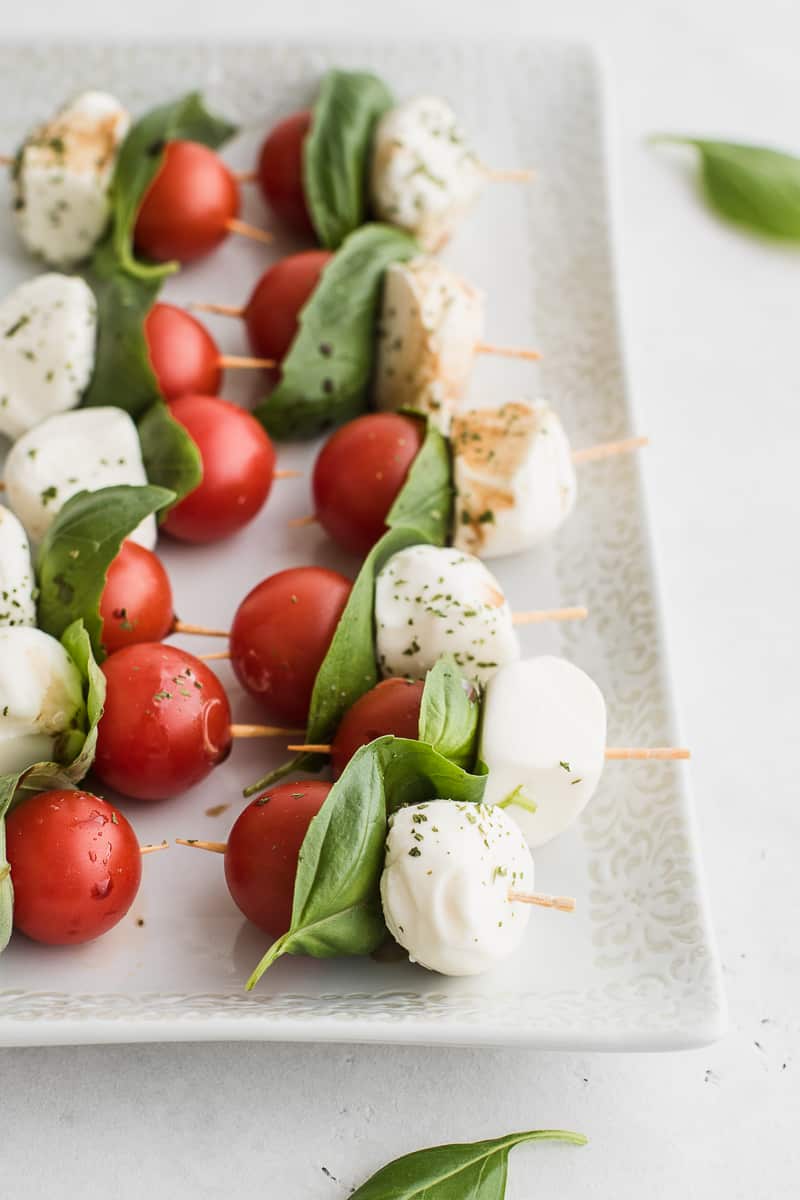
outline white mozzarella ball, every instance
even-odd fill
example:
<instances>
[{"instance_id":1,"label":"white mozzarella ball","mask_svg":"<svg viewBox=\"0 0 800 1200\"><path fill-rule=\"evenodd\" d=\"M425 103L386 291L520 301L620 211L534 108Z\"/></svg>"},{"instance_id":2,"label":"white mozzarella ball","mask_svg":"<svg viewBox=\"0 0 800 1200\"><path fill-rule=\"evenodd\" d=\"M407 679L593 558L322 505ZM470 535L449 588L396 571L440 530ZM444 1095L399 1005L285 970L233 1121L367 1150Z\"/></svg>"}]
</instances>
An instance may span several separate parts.
<instances>
[{"instance_id":1,"label":"white mozzarella ball","mask_svg":"<svg viewBox=\"0 0 800 1200\"><path fill-rule=\"evenodd\" d=\"M485 802L501 806L518 823L531 847L536 848L560 834L576 821L598 787L604 764L606 737L606 707L601 691L587 674L561 657L542 656L510 664L497 672L489 683L484 698L479 756L489 769Z\"/></svg>"},{"instance_id":2,"label":"white mozzarella ball","mask_svg":"<svg viewBox=\"0 0 800 1200\"><path fill-rule=\"evenodd\" d=\"M474 153L467 145L453 111L442 98L423 95L391 109L380 119L376 129L371 167L371 197L373 208L380 219L403 228L413 234L425 251L436 251L446 242L474 203L485 182L485 172Z\"/></svg>"},{"instance_id":3,"label":"white mozzarella ball","mask_svg":"<svg viewBox=\"0 0 800 1200\"><path fill-rule=\"evenodd\" d=\"M434 258L420 256L406 263L390 264L385 274L375 380L375 406L386 411L408 409L426 414L444 433L448 431L452 414L467 385L476 347L483 335L484 295Z\"/></svg>"},{"instance_id":4,"label":"white mozzarella ball","mask_svg":"<svg viewBox=\"0 0 800 1200\"><path fill-rule=\"evenodd\" d=\"M36 626L35 579L28 539L23 527L14 513L4 506L0 506L0 627L23 626Z\"/></svg>"},{"instance_id":5,"label":"white mozzarella ball","mask_svg":"<svg viewBox=\"0 0 800 1200\"><path fill-rule=\"evenodd\" d=\"M58 736L73 728L83 703L81 678L75 665L59 641L38 629L22 627L0 628L0 774L20 771L40 761L52 761L58 757Z\"/></svg>"},{"instance_id":6,"label":"white mozzarella ball","mask_svg":"<svg viewBox=\"0 0 800 1200\"><path fill-rule=\"evenodd\" d=\"M5 476L8 502L35 543L41 541L55 516L68 498L83 490L92 491L119 484L142 485L147 483L136 426L127 413L115 407L91 407L50 417L13 444L6 463ZM149 515L129 537L150 550L154 547L157 535L155 518Z\"/></svg>"},{"instance_id":7,"label":"white mozzarella ball","mask_svg":"<svg viewBox=\"0 0 800 1200\"><path fill-rule=\"evenodd\" d=\"M509 890L532 891L534 884L534 866L531 854L517 826L500 809L443 799L402 808L390 818L385 865L380 884L384 916L390 933L408 952L411 960L445 975L476 975L487 971L514 952L522 942L529 918L529 905L509 901Z\"/></svg>"},{"instance_id":8,"label":"white mozzarella ball","mask_svg":"<svg viewBox=\"0 0 800 1200\"><path fill-rule=\"evenodd\" d=\"M570 445L560 421L548 404L512 402L495 409L474 410L454 416L451 434L455 496L453 541L456 546L488 559L525 551L550 537L570 515L576 500L576 480Z\"/></svg>"},{"instance_id":9,"label":"white mozzarella ball","mask_svg":"<svg viewBox=\"0 0 800 1200\"><path fill-rule=\"evenodd\" d=\"M0 303L0 432L14 440L49 416L76 407L91 378L94 366L97 325L97 308L94 295L83 279L47 272L21 284Z\"/></svg>"},{"instance_id":10,"label":"white mozzarella ball","mask_svg":"<svg viewBox=\"0 0 800 1200\"><path fill-rule=\"evenodd\" d=\"M129 115L112 95L90 90L78 96L47 123L36 129L23 145L15 164L15 218L20 237L29 249L53 266L70 267L87 258L105 231L110 211L109 191L118 151L130 125Z\"/></svg>"},{"instance_id":11,"label":"white mozzarella ball","mask_svg":"<svg viewBox=\"0 0 800 1200\"><path fill-rule=\"evenodd\" d=\"M512 614L497 580L479 559L450 547L414 545L391 556L376 579L375 604L376 646L379 665L384 677L399 676L422 679L444 653L452 653L463 674L474 683L485 683L501 665L519 658L519 643L512 624Z\"/></svg>"}]
</instances>

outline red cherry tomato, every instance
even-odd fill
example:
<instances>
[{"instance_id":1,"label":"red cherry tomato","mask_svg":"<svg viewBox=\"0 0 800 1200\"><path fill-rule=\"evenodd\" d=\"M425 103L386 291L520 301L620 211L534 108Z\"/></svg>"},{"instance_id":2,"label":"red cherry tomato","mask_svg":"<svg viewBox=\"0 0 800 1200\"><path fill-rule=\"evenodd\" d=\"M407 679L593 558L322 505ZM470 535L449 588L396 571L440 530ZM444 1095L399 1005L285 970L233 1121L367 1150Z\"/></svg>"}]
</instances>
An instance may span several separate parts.
<instances>
[{"instance_id":1,"label":"red cherry tomato","mask_svg":"<svg viewBox=\"0 0 800 1200\"><path fill-rule=\"evenodd\" d=\"M261 702L274 719L295 724L305 724L315 679L351 591L351 582L337 572L319 567L302 567L284 570L262 581L242 601L234 618L230 639L231 660L237 677L247 691Z\"/></svg>"},{"instance_id":2,"label":"red cherry tomato","mask_svg":"<svg viewBox=\"0 0 800 1200\"><path fill-rule=\"evenodd\" d=\"M305 780L297 782L284 782L255 799L243 810L230 831L224 861L226 882L233 900L244 915L267 934L278 938L290 927L298 855L310 823L321 807L331 787L329 783Z\"/></svg>"},{"instance_id":3,"label":"red cherry tomato","mask_svg":"<svg viewBox=\"0 0 800 1200\"><path fill-rule=\"evenodd\" d=\"M14 892L14 926L32 939L52 946L86 942L107 932L127 913L138 891L141 875L141 853L135 833L123 814L101 798L83 791L55 790L38 794L20 803L7 817L7 856L11 869Z\"/></svg>"},{"instance_id":4,"label":"red cherry tomato","mask_svg":"<svg viewBox=\"0 0 800 1200\"><path fill-rule=\"evenodd\" d=\"M419 734L419 720L424 682L396 678L382 681L361 697L345 714L333 740L331 749L333 770L337 778L358 749L379 737L389 734L399 737L417 739Z\"/></svg>"},{"instance_id":5,"label":"red cherry tomato","mask_svg":"<svg viewBox=\"0 0 800 1200\"><path fill-rule=\"evenodd\" d=\"M151 365L162 394L168 402L190 393L214 395L219 391L222 376L219 348L204 326L186 311L175 306L159 302L153 305L144 321L144 331Z\"/></svg>"},{"instance_id":6,"label":"red cherry tomato","mask_svg":"<svg viewBox=\"0 0 800 1200\"><path fill-rule=\"evenodd\" d=\"M394 413L375 413L360 417L341 427L325 443L316 460L312 480L316 516L329 535L343 548L364 555L386 530L385 519L422 444L424 426L412 417Z\"/></svg>"},{"instance_id":7,"label":"red cherry tomato","mask_svg":"<svg viewBox=\"0 0 800 1200\"><path fill-rule=\"evenodd\" d=\"M263 506L270 491L274 475L275 453L269 437L258 421L244 409L215 396L184 395L170 405L170 413L187 431L198 448L202 459L203 476L200 484L168 512L162 527L174 537L191 542L208 542L229 536L247 524Z\"/></svg>"},{"instance_id":8,"label":"red cherry tomato","mask_svg":"<svg viewBox=\"0 0 800 1200\"><path fill-rule=\"evenodd\" d=\"M180 793L204 779L229 753L231 748L230 711L227 696L219 680L203 662L181 649L161 643L142 643L124 648L108 658L102 667L108 684L104 712L100 722L94 771L104 783L124 794L142 800L160 800Z\"/></svg>"},{"instance_id":9,"label":"red cherry tomato","mask_svg":"<svg viewBox=\"0 0 800 1200\"><path fill-rule=\"evenodd\" d=\"M313 292L326 265L333 256L329 251L313 250L286 257L264 273L251 294L245 310L245 319L249 341L254 355L280 362L285 357L297 332L300 312Z\"/></svg>"},{"instance_id":10,"label":"red cherry tomato","mask_svg":"<svg viewBox=\"0 0 800 1200\"><path fill-rule=\"evenodd\" d=\"M265 199L279 218L289 227L299 233L315 236L314 228L309 215L305 197L303 173L303 142L310 128L312 113L308 110L302 110L280 121L272 130L263 143L258 162L258 178Z\"/></svg>"},{"instance_id":11,"label":"red cherry tomato","mask_svg":"<svg viewBox=\"0 0 800 1200\"><path fill-rule=\"evenodd\" d=\"M230 221L238 215L240 201L239 187L232 173L213 150L197 142L177 140L167 143L160 169L147 189L136 219L134 238L137 251L152 260L188 262L212 251L228 234Z\"/></svg>"},{"instance_id":12,"label":"red cherry tomato","mask_svg":"<svg viewBox=\"0 0 800 1200\"><path fill-rule=\"evenodd\" d=\"M99 608L103 625L101 639L107 653L111 654L126 646L141 642L159 641L168 635L174 623L173 597L169 578L159 558L151 551L130 540L126 540L108 570Z\"/></svg>"}]
</instances>

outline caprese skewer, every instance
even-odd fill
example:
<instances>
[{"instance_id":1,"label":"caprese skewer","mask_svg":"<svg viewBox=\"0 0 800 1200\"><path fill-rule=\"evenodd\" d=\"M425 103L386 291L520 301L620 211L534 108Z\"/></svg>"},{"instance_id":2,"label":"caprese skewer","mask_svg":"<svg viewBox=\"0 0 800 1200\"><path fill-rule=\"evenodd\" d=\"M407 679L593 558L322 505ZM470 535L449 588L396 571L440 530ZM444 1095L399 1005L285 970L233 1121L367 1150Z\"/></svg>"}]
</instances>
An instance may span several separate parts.
<instances>
[{"instance_id":1,"label":"caprese skewer","mask_svg":"<svg viewBox=\"0 0 800 1200\"><path fill-rule=\"evenodd\" d=\"M502 808L517 822L531 847L536 848L567 830L577 819L595 793L606 761L659 761L688 759L689 751L680 747L607 747L606 742L606 705L599 688L585 672L563 658L546 655L505 663L492 674L480 699L480 737L477 755L488 771L484 803ZM383 735L418 738L424 682L399 679L384 680L364 695L348 710L330 744L290 744L290 751L331 755L334 776L339 777L358 748Z\"/></svg>"},{"instance_id":2,"label":"caprese skewer","mask_svg":"<svg viewBox=\"0 0 800 1200\"><path fill-rule=\"evenodd\" d=\"M545 402L517 402L496 408L469 410L453 417L449 441L453 492L451 540L454 547L490 559L529 550L554 534L573 510L577 493L575 465L632 451L647 444L647 438L630 438L572 451L558 415ZM318 522L339 545L352 552L365 554L386 530L386 519L421 448L424 431L418 420L404 413L365 414L334 432L320 450L312 473L313 514L291 520L295 528Z\"/></svg>"},{"instance_id":3,"label":"caprese skewer","mask_svg":"<svg viewBox=\"0 0 800 1200\"><path fill-rule=\"evenodd\" d=\"M522 347L497 345L484 340L484 295L459 275L429 256L417 256L406 262L389 263L384 272L381 304L375 328L376 362L373 384L373 406L386 411L405 409L421 412L446 433L454 409L464 392L475 356L485 354L539 360L539 351ZM256 284L245 306L200 302L192 303L192 310L244 320L251 351L273 365L280 365L293 345L306 307L333 255L330 251L312 250L288 256L266 270ZM338 348L331 343L326 354L333 359Z\"/></svg>"},{"instance_id":4,"label":"caprese skewer","mask_svg":"<svg viewBox=\"0 0 800 1200\"><path fill-rule=\"evenodd\" d=\"M410 232L425 250L436 251L449 239L474 204L486 183L492 180L528 181L533 175L529 170L500 171L487 168L469 146L453 110L443 98L425 94L396 105L384 84L373 75L332 70L324 77L314 109L299 111L283 119L268 134L259 153L256 175L268 204L284 223L299 233L314 233L323 245L334 247L362 221L368 208L380 219ZM333 159L337 162L338 191L327 184L324 167Z\"/></svg>"}]
</instances>

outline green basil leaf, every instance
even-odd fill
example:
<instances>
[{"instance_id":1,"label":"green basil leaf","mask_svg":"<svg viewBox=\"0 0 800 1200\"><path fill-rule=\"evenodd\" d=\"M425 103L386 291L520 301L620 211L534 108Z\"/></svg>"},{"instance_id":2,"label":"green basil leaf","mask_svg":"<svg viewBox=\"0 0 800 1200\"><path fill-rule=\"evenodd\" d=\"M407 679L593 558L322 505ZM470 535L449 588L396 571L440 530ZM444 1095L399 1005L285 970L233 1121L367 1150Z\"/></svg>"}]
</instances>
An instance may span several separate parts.
<instances>
[{"instance_id":1,"label":"green basil leaf","mask_svg":"<svg viewBox=\"0 0 800 1200\"><path fill-rule=\"evenodd\" d=\"M445 655L440 658L426 677L420 712L419 740L430 745L446 758L466 769L471 769L475 760L480 712L480 695L475 686L465 679L452 655Z\"/></svg>"},{"instance_id":2,"label":"green basil leaf","mask_svg":"<svg viewBox=\"0 0 800 1200\"><path fill-rule=\"evenodd\" d=\"M429 746L417 741L385 736L357 750L308 828L299 856L290 930L270 947L247 982L248 991L275 960L285 953L324 957L370 954L386 937L379 892L388 815L403 806L437 798L479 803L483 797L486 779L470 775Z\"/></svg>"},{"instance_id":3,"label":"green basil leaf","mask_svg":"<svg viewBox=\"0 0 800 1200\"><path fill-rule=\"evenodd\" d=\"M381 80L372 74L331 70L324 77L313 112L311 128L303 144L303 178L305 198L312 223L322 245L333 250L365 221L369 168L374 130L378 119L393 105L393 97Z\"/></svg>"},{"instance_id":4,"label":"green basil leaf","mask_svg":"<svg viewBox=\"0 0 800 1200\"><path fill-rule=\"evenodd\" d=\"M13 925L13 883L5 852L5 817L8 812L27 796L46 790L74 787L87 773L94 759L97 737L97 727L102 714L105 697L105 678L93 656L89 635L79 619L64 631L61 642L79 670L83 683L85 709L78 719L78 726L63 739L64 763L39 763L17 773L0 776L0 953L7 946Z\"/></svg>"},{"instance_id":5,"label":"green basil leaf","mask_svg":"<svg viewBox=\"0 0 800 1200\"><path fill-rule=\"evenodd\" d=\"M112 211L110 239L116 261L125 272L141 278L161 278L177 269L177 264L145 264L136 259L133 250L133 232L138 211L147 189L161 167L166 143L173 140L187 140L199 142L215 150L236 133L236 126L208 112L199 93L192 92L175 101L152 110L134 124L122 145L117 161L111 187Z\"/></svg>"},{"instance_id":6,"label":"green basil leaf","mask_svg":"<svg viewBox=\"0 0 800 1200\"><path fill-rule=\"evenodd\" d=\"M349 236L325 268L313 294L300 313L298 331L282 365L280 383L254 411L269 433L277 439L309 438L362 413L366 407L376 348L376 325L384 272L389 263L410 259L419 250L410 236L382 224L365 225Z\"/></svg>"},{"instance_id":7,"label":"green basil leaf","mask_svg":"<svg viewBox=\"0 0 800 1200\"><path fill-rule=\"evenodd\" d=\"M202 460L198 447L185 428L172 417L168 405L161 401L151 407L139 423L139 434L144 465L149 482L174 493L173 502L177 502L199 485L203 475Z\"/></svg>"},{"instance_id":8,"label":"green basil leaf","mask_svg":"<svg viewBox=\"0 0 800 1200\"><path fill-rule=\"evenodd\" d=\"M754 231L793 241L800 240L800 158L768 147L660 134L655 140L690 145L700 153L703 185L709 201L723 216Z\"/></svg>"},{"instance_id":9,"label":"green basil leaf","mask_svg":"<svg viewBox=\"0 0 800 1200\"><path fill-rule=\"evenodd\" d=\"M454 1144L429 1148L406 1155L387 1164L352 1194L351 1200L468 1200L501 1200L505 1197L509 1154L514 1147L523 1143L547 1140L561 1141L584 1146L588 1140L583 1135L566 1130L537 1130L510 1134L504 1137L473 1143Z\"/></svg>"},{"instance_id":10,"label":"green basil leaf","mask_svg":"<svg viewBox=\"0 0 800 1200\"><path fill-rule=\"evenodd\" d=\"M387 516L389 528L404 526L415 528L423 534L423 539L440 546L445 545L450 531L453 497L452 466L448 441L432 424L428 423L425 439L410 468L408 475Z\"/></svg>"},{"instance_id":11,"label":"green basil leaf","mask_svg":"<svg viewBox=\"0 0 800 1200\"><path fill-rule=\"evenodd\" d=\"M99 605L108 570L125 539L145 517L169 505L175 498L174 493L159 487L119 485L76 494L67 501L55 518L42 541L37 557L38 601L38 625L46 632L58 638L75 619L81 618L99 662L106 656L101 642L102 626Z\"/></svg>"},{"instance_id":12,"label":"green basil leaf","mask_svg":"<svg viewBox=\"0 0 800 1200\"><path fill-rule=\"evenodd\" d=\"M107 239L96 251L85 277L95 295L99 316L94 369L91 380L82 400L82 406L103 406L111 403L123 409L137 421L154 403L163 400L151 366L144 331L144 319L157 298L161 283L161 278L141 278L130 275L119 265L112 242Z\"/></svg>"}]
</instances>

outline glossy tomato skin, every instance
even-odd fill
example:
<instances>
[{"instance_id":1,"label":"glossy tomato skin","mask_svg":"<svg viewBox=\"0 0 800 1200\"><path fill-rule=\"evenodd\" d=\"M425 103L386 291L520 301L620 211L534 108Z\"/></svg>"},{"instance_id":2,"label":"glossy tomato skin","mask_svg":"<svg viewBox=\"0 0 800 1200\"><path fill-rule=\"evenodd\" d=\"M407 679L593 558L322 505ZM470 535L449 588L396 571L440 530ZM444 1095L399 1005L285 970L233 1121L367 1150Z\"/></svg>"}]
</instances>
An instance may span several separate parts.
<instances>
[{"instance_id":1,"label":"glossy tomato skin","mask_svg":"<svg viewBox=\"0 0 800 1200\"><path fill-rule=\"evenodd\" d=\"M290 348L298 329L299 314L313 292L325 267L333 256L330 251L312 250L286 257L265 272L254 288L245 310L245 320L249 342L255 355L281 362Z\"/></svg>"},{"instance_id":2,"label":"glossy tomato skin","mask_svg":"<svg viewBox=\"0 0 800 1200\"><path fill-rule=\"evenodd\" d=\"M356 751L376 738L389 734L399 737L417 739L419 732L419 721L424 682L394 678L382 681L364 695L345 713L332 743L331 752L334 775L338 778Z\"/></svg>"},{"instance_id":3,"label":"glossy tomato skin","mask_svg":"<svg viewBox=\"0 0 800 1200\"><path fill-rule=\"evenodd\" d=\"M105 707L99 726L94 772L104 783L125 795L143 800L160 800L180 793L204 779L214 767L227 757L231 747L230 712L227 696L219 680L203 662L179 648L161 643L143 643L122 649L107 659L102 668L107 684Z\"/></svg>"},{"instance_id":4,"label":"glossy tomato skin","mask_svg":"<svg viewBox=\"0 0 800 1200\"><path fill-rule=\"evenodd\" d=\"M314 467L312 485L316 516L328 534L342 547L354 553L365 554L386 531L386 517L404 482L422 444L424 428L421 422L409 416L395 413L373 413L357 418L334 432L322 447Z\"/></svg>"},{"instance_id":5,"label":"glossy tomato skin","mask_svg":"<svg viewBox=\"0 0 800 1200\"><path fill-rule=\"evenodd\" d=\"M320 567L302 567L284 570L263 580L242 601L234 618L230 639L231 660L238 679L248 692L261 702L272 719L298 725L305 724L315 679L351 591L352 583L339 573Z\"/></svg>"},{"instance_id":6,"label":"glossy tomato skin","mask_svg":"<svg viewBox=\"0 0 800 1200\"><path fill-rule=\"evenodd\" d=\"M314 237L315 233L306 202L303 175L303 143L311 125L312 113L308 110L302 110L287 117L274 126L262 145L257 170L260 187L266 201L282 222L297 233Z\"/></svg>"},{"instance_id":7,"label":"glossy tomato skin","mask_svg":"<svg viewBox=\"0 0 800 1200\"><path fill-rule=\"evenodd\" d=\"M144 331L151 365L162 394L169 403L186 394L195 393L213 395L218 393L222 377L219 348L205 327L188 312L172 305L159 302L152 306L144 321Z\"/></svg>"},{"instance_id":8,"label":"glossy tomato skin","mask_svg":"<svg viewBox=\"0 0 800 1200\"><path fill-rule=\"evenodd\" d=\"M147 258L157 261L177 260L184 263L203 256L214 250L228 234L228 223L238 215L240 202L239 187L232 173L213 150L197 142L175 140L167 144L161 166L146 192L135 223L134 238L136 250Z\"/></svg>"},{"instance_id":9,"label":"glossy tomato skin","mask_svg":"<svg viewBox=\"0 0 800 1200\"><path fill-rule=\"evenodd\" d=\"M224 861L226 882L232 898L242 913L261 930L277 939L290 927L298 855L310 823L321 807L331 787L330 783L304 780L279 784L250 803L242 812L230 831Z\"/></svg>"},{"instance_id":10,"label":"glossy tomato skin","mask_svg":"<svg viewBox=\"0 0 800 1200\"><path fill-rule=\"evenodd\" d=\"M38 794L20 803L7 817L7 853L14 889L14 927L36 941L50 945L66 945L89 941L107 932L124 917L136 897L141 877L141 855L136 835L123 814L103 799L83 791L57 790Z\"/></svg>"},{"instance_id":11,"label":"glossy tomato skin","mask_svg":"<svg viewBox=\"0 0 800 1200\"><path fill-rule=\"evenodd\" d=\"M239 530L257 514L269 495L274 477L275 453L271 440L259 422L246 410L216 396L184 395L170 405L170 413L187 431L197 446L202 460L202 482L167 513L161 528L180 540L196 543L210 542L229 536Z\"/></svg>"},{"instance_id":12,"label":"glossy tomato skin","mask_svg":"<svg viewBox=\"0 0 800 1200\"><path fill-rule=\"evenodd\" d=\"M126 646L141 642L159 641L168 635L174 624L173 596L169 578L161 561L153 552L130 540L125 540L108 570L105 584L100 600L99 611L103 623L101 641L109 655Z\"/></svg>"}]
</instances>

